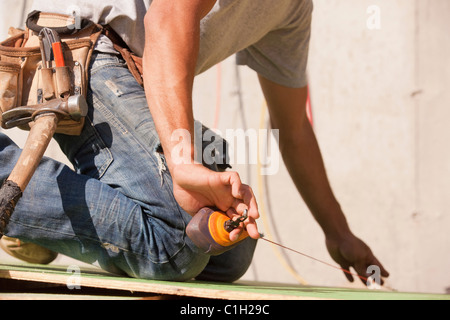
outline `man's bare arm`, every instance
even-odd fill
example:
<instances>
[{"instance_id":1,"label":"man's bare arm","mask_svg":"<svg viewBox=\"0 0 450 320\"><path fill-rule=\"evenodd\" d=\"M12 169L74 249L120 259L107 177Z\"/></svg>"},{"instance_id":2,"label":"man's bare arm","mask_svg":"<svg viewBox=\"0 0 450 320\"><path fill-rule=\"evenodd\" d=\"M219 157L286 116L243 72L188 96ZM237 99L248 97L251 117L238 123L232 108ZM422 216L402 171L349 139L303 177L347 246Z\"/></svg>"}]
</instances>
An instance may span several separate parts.
<instances>
[{"instance_id":1,"label":"man's bare arm","mask_svg":"<svg viewBox=\"0 0 450 320\"><path fill-rule=\"evenodd\" d=\"M170 139L175 129L184 129L193 134L194 122L192 107L192 91L199 48L200 22L213 6L216 0L180 0L174 1L154 0L147 13L145 19L146 43L143 62L144 68L144 83L150 110L155 120L156 129L160 136L169 168L173 168L173 162L171 158L171 151L176 143ZM192 144L192 159L194 149Z\"/></svg>"},{"instance_id":2,"label":"man's bare arm","mask_svg":"<svg viewBox=\"0 0 450 320\"><path fill-rule=\"evenodd\" d=\"M368 246L358 238L354 236L349 227L343 212L331 189L317 141L306 114L307 88L286 88L260 76L260 82L268 103L272 127L280 130L280 150L287 168L297 188L314 217L318 222L325 234L327 247L333 259L346 269L352 266L362 276L367 276L366 272L368 265L380 265L382 276L388 276L387 272L375 257ZM351 275L345 273L346 277L351 280Z\"/></svg>"},{"instance_id":3,"label":"man's bare arm","mask_svg":"<svg viewBox=\"0 0 450 320\"><path fill-rule=\"evenodd\" d=\"M245 223L251 237L258 239L259 235L255 221L259 216L256 202L253 192L250 187L242 183L239 176L236 172L217 173L205 168L201 164L194 161L194 120L192 106L192 92L200 40L200 21L211 9L215 5L216 0L180 0L174 1L154 0L145 17L146 40L143 59L144 75L144 83L147 99L164 152L168 166L172 176L174 195L177 201L184 210L193 215L204 206L214 206L226 212L231 217L237 214L241 215L247 207L249 218ZM183 157L183 162L179 163L171 155L175 147L179 148L182 142L184 151L190 150L187 161ZM172 133L181 129L190 133L191 141L171 141ZM238 228L230 234L230 238L235 238L242 229Z\"/></svg>"}]
</instances>

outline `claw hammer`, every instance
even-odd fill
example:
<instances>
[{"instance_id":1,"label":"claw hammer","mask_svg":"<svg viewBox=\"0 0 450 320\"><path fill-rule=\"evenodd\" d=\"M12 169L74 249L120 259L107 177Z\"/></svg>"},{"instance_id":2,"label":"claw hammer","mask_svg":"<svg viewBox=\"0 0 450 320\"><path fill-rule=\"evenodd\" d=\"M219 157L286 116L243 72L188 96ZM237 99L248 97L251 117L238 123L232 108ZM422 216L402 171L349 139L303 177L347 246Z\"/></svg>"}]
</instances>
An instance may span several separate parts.
<instances>
[{"instance_id":1,"label":"claw hammer","mask_svg":"<svg viewBox=\"0 0 450 320\"><path fill-rule=\"evenodd\" d=\"M56 130L59 120L64 117L60 110L67 110L66 114L69 116L79 117L80 115L85 116L87 112L87 105L83 96L72 96L67 99L60 99L55 105L55 100L50 101L41 105L41 109L46 110L34 118L34 124L32 125L23 149L11 173L0 189L0 238L5 234L5 230L15 209L17 203L25 190L36 170ZM52 108L60 111L51 113ZM45 108L50 105L51 108Z\"/></svg>"}]
</instances>

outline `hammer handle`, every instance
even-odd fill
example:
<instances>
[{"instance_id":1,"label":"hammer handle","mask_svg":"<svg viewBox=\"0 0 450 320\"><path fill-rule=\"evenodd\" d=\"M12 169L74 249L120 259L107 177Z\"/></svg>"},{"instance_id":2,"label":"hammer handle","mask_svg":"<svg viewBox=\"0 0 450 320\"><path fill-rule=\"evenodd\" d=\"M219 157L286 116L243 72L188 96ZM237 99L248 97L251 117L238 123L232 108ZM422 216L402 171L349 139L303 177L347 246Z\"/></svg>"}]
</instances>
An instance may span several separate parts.
<instances>
[{"instance_id":1,"label":"hammer handle","mask_svg":"<svg viewBox=\"0 0 450 320\"><path fill-rule=\"evenodd\" d=\"M19 200L37 168L55 132L58 122L58 116L52 113L42 115L36 119L34 124L31 128L26 142L21 154L9 177L0 189L0 239L3 234L17 203Z\"/></svg>"},{"instance_id":2,"label":"hammer handle","mask_svg":"<svg viewBox=\"0 0 450 320\"><path fill-rule=\"evenodd\" d=\"M27 186L39 164L55 132L58 122L58 117L53 112L48 114L45 114L36 119L35 123L31 128L23 150L19 158L8 179L8 180L16 183L23 192Z\"/></svg>"}]
</instances>

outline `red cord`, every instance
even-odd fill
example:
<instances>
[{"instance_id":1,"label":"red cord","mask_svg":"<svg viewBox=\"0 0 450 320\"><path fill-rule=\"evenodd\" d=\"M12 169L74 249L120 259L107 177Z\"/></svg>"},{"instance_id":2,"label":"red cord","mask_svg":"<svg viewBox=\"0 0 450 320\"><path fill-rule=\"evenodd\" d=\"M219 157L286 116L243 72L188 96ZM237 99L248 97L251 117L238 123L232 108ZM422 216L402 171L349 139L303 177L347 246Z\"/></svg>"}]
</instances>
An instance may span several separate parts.
<instances>
[{"instance_id":1,"label":"red cord","mask_svg":"<svg viewBox=\"0 0 450 320\"><path fill-rule=\"evenodd\" d=\"M262 237L260 239L264 240L268 242L281 247L285 249L296 253L309 258L315 261L319 262L328 266L342 271L348 274L358 277L366 282L367 282L369 278L361 276L346 269L339 267L313 257L303 253L287 247Z\"/></svg>"}]
</instances>

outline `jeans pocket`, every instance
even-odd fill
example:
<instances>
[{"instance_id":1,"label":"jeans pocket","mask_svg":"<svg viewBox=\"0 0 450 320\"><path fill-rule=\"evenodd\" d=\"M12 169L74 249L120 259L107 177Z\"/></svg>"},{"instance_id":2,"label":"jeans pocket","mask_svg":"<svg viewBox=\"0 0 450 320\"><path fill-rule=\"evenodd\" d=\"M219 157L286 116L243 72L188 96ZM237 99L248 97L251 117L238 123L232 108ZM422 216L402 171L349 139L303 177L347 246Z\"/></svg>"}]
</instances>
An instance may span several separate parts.
<instances>
[{"instance_id":1,"label":"jeans pocket","mask_svg":"<svg viewBox=\"0 0 450 320\"><path fill-rule=\"evenodd\" d=\"M99 180L104 174L113 161L113 156L109 148L107 143L100 135L95 127L90 122L86 122L82 135L79 137L82 142L80 147L73 157L72 162L74 165L76 172ZM102 124L97 125L102 127Z\"/></svg>"}]
</instances>

